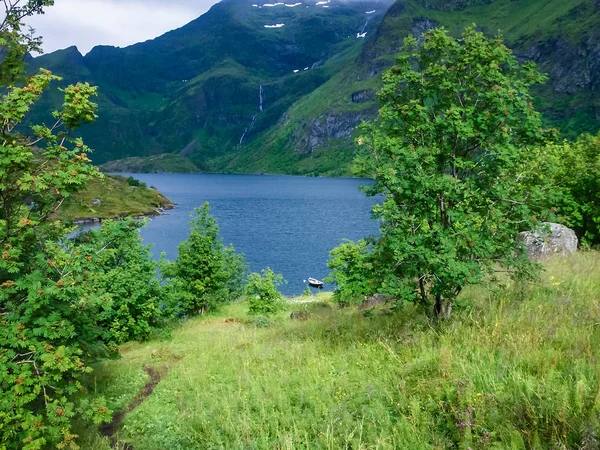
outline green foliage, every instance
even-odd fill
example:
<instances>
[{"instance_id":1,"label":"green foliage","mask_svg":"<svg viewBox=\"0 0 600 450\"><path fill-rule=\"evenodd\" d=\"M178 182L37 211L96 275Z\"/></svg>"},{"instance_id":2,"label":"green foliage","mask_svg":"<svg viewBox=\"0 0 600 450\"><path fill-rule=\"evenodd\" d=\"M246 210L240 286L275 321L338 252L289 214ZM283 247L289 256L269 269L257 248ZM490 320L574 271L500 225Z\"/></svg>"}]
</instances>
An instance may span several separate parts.
<instances>
[{"instance_id":1,"label":"green foliage","mask_svg":"<svg viewBox=\"0 0 600 450\"><path fill-rule=\"evenodd\" d=\"M400 301L417 303L438 317L449 317L454 299L466 285L480 283L484 276L501 267L519 276L529 273L532 268L521 245L516 242L516 232L533 228L538 221L539 209L545 197L542 181L534 166L534 148L548 141L553 134L542 129L540 116L532 106L529 86L545 80L532 63L519 64L508 48L497 38L489 40L472 28L467 28L460 39L454 39L442 28L425 34L422 48L413 37L407 38L396 66L384 75L384 86L379 95L382 105L377 121L363 128L364 136L357 141L369 151L366 156L356 161L357 173L362 176L373 176L375 184L365 189L368 195L384 195L383 202L373 208L374 216L381 221L381 236L373 242L367 258L376 270L364 274L380 292L395 295ZM334 273L334 278L356 285L357 277ZM360 291L365 288L341 286L344 291ZM363 251L351 258L365 258Z\"/></svg>"},{"instance_id":2,"label":"green foliage","mask_svg":"<svg viewBox=\"0 0 600 450\"><path fill-rule=\"evenodd\" d=\"M304 290L303 292L303 296L312 296L312 292L309 286L307 285Z\"/></svg>"},{"instance_id":3,"label":"green foliage","mask_svg":"<svg viewBox=\"0 0 600 450\"><path fill-rule=\"evenodd\" d=\"M262 275L258 273L253 273L249 275L248 280L247 292L248 300L248 315L263 315L267 316L272 315L282 310L283 306L283 299L281 294L276 288L284 282L282 275L274 273L270 267L262 271Z\"/></svg>"},{"instance_id":4,"label":"green foliage","mask_svg":"<svg viewBox=\"0 0 600 450\"><path fill-rule=\"evenodd\" d=\"M91 150L80 139L71 136L73 130L96 119L96 105L89 99L96 95L96 88L80 83L60 89L61 107L52 113L52 126L32 125L28 128L23 124L52 82L59 82L60 78L43 69L28 78L24 76L23 58L27 52L38 49L40 40L21 33L24 17L40 12L53 1L31 0L24 2L5 2L6 16L0 27L0 43L5 53L0 64L0 283L0 448L34 450L45 448L78 449L70 422L75 418L95 424L110 420L110 411L102 398L89 399L84 383L91 371L91 363L116 354L116 345L128 339L143 339L158 321L158 282L154 279L156 264L150 261L147 248L140 246L136 223L106 223L102 230L92 232L74 240L67 238L73 229L54 219L62 204L73 194L83 189L89 181L103 178L87 157Z\"/></svg>"},{"instance_id":5,"label":"green foliage","mask_svg":"<svg viewBox=\"0 0 600 450\"><path fill-rule=\"evenodd\" d=\"M1 424L0 443L10 448L37 449L62 442L65 446L71 442L70 421L76 415L96 422L110 418L108 409L99 401L91 402L85 398L82 377L91 371L89 364L109 354L106 344L110 337L97 321L107 299L102 293L89 289L88 280L94 276L96 269L91 257L75 250L71 242L59 245L49 240L26 246L11 239L4 239L5 252L0 267L1 286L0 297L1 312L0 343L0 418ZM22 234L32 233L43 235L45 226L32 224ZM59 223L52 232L65 236ZM26 255L19 254L24 247L29 251Z\"/></svg>"},{"instance_id":6,"label":"green foliage","mask_svg":"<svg viewBox=\"0 0 600 450\"><path fill-rule=\"evenodd\" d=\"M257 328L268 328L275 325L276 321L274 319L272 314L257 314L255 315L249 315L246 321L247 324L254 326Z\"/></svg>"},{"instance_id":7,"label":"green foliage","mask_svg":"<svg viewBox=\"0 0 600 450\"><path fill-rule=\"evenodd\" d=\"M143 246L138 230L144 223L130 219L116 221L104 221L100 230L91 230L78 236L75 248L92 260L95 268L92 278L87 280L87 285L97 292L103 292L105 304L98 318L98 324L108 331L108 341L113 348L122 343L133 340L141 341L147 339L153 330L160 327L165 319L161 311L162 291L156 275L158 264L150 258L150 246Z\"/></svg>"},{"instance_id":8,"label":"green foliage","mask_svg":"<svg viewBox=\"0 0 600 450\"><path fill-rule=\"evenodd\" d=\"M37 48L39 40L23 36L21 32L23 17L42 11L42 7L53 2L29 1L20 6L7 7L7 16L0 29L0 44L7 46L7 53L0 66L1 78L4 88L0 96L0 250L0 399L0 447L31 450L57 445L67 448L76 448L69 421L76 415L97 423L110 417L101 399L91 402L85 398L81 378L90 371L90 363L108 354L105 331L96 321L105 299L99 292L90 291L85 283L96 270L92 263L64 240L69 230L60 224L47 220L70 194L82 188L97 172L87 157L89 150L81 140L69 137L69 131L95 118L95 104L89 100L97 91L86 83L64 88L62 107L53 113L55 122L52 126L34 125L29 136L16 131L41 95L57 77L43 70L24 81L22 59L26 52ZM15 87L12 82L23 80L23 85Z\"/></svg>"},{"instance_id":9,"label":"green foliage","mask_svg":"<svg viewBox=\"0 0 600 450\"><path fill-rule=\"evenodd\" d=\"M137 179L132 176L129 176L126 180L129 186L136 187L147 187L145 183L141 182Z\"/></svg>"},{"instance_id":10,"label":"green foliage","mask_svg":"<svg viewBox=\"0 0 600 450\"><path fill-rule=\"evenodd\" d=\"M557 190L561 190L564 196L552 206L558 206L558 213L566 224L574 229L584 245L596 246L600 245L600 135L595 136L584 134L577 141L572 143L567 142L547 148L549 154L548 159L553 159L558 168L553 175Z\"/></svg>"},{"instance_id":11,"label":"green foliage","mask_svg":"<svg viewBox=\"0 0 600 450\"><path fill-rule=\"evenodd\" d=\"M343 305L363 302L366 296L377 293L373 278L373 263L368 252L369 244L367 240L362 240L356 243L351 241L346 241L331 251L328 266L331 271L330 276L325 280L338 286L334 294L334 300Z\"/></svg>"},{"instance_id":12,"label":"green foliage","mask_svg":"<svg viewBox=\"0 0 600 450\"><path fill-rule=\"evenodd\" d=\"M179 314L190 315L202 314L215 309L220 305L233 301L244 293L244 277L246 270L246 264L243 255L236 254L233 246L225 247L219 236L219 228L216 221L209 213L209 206L206 202L201 208L197 208L190 223L190 231L188 239L180 244L177 261L171 262L163 261L162 272L168 283L168 287L171 297L170 304Z\"/></svg>"}]
</instances>

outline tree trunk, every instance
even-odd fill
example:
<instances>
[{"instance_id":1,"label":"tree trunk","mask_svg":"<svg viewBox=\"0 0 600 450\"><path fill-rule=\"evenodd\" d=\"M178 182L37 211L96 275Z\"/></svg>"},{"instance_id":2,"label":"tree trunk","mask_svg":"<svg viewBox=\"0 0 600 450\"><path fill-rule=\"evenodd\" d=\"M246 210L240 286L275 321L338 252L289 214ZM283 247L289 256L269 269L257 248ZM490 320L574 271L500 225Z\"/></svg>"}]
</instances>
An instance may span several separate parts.
<instances>
[{"instance_id":1,"label":"tree trunk","mask_svg":"<svg viewBox=\"0 0 600 450\"><path fill-rule=\"evenodd\" d=\"M443 295L440 294L436 296L436 300L434 308L434 312L436 319L441 320L447 320L451 317L452 309L452 301L444 299Z\"/></svg>"}]
</instances>

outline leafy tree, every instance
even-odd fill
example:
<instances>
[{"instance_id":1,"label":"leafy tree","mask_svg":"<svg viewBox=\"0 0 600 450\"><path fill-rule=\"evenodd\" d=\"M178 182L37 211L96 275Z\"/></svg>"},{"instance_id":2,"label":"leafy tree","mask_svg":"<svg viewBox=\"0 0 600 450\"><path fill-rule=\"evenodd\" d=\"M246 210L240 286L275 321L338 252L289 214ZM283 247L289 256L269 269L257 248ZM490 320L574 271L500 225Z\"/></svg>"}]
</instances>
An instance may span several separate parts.
<instances>
[{"instance_id":1,"label":"leafy tree","mask_svg":"<svg viewBox=\"0 0 600 450\"><path fill-rule=\"evenodd\" d=\"M215 309L221 304L235 300L244 292L244 277L246 269L244 256L235 253L233 246L225 247L219 236L219 227L216 221L210 214L209 204L205 203L201 208L197 208L190 223L190 233L188 239L180 244L177 261L163 263L162 272L168 283L171 299L171 303L177 312L187 315L203 314L210 310Z\"/></svg>"},{"instance_id":2,"label":"leafy tree","mask_svg":"<svg viewBox=\"0 0 600 450\"><path fill-rule=\"evenodd\" d=\"M71 137L72 130L95 119L96 105L89 99L96 94L96 89L84 83L65 87L63 107L53 113L54 123L26 126L24 122L32 107L52 82L61 79L44 70L28 78L25 74L24 57L28 52L39 49L40 40L23 32L23 17L43 11L53 1L11 0L4 3L6 15L0 26L0 46L4 50L0 68L0 405L0 449L78 448L69 422L76 416L98 423L110 419L110 412L100 399L93 401L87 400L82 378L91 371L90 364L112 353L109 346L122 338L123 326L116 334L111 325L125 321L120 310L112 310L120 279L111 286L100 282L99 275L115 274L119 267L137 271L148 277L150 267L143 266L144 253L140 253L137 267L134 247L114 224L108 234L120 238L121 248L99 239L84 244L66 238L72 229L54 220L55 214L66 198L84 187L91 178L100 176L88 157L90 150L80 139ZM127 329L128 338L136 333Z\"/></svg>"},{"instance_id":3,"label":"leafy tree","mask_svg":"<svg viewBox=\"0 0 600 450\"><path fill-rule=\"evenodd\" d=\"M374 216L382 221L380 237L370 246L368 254L351 257L369 261L376 269L375 274L366 272L381 292L396 295L399 300L418 303L438 317L449 317L453 302L464 286L480 282L484 276L501 267L517 275L527 274L533 266L516 240L517 231L533 228L538 221L540 204L545 195L533 162L536 153L531 150L551 139L555 133L543 130L540 117L532 105L528 87L545 80L532 63L520 65L498 36L490 40L471 26L456 40L443 29L427 32L421 48L413 37L407 38L396 66L384 75L384 85L379 94L382 104L377 121L363 127L364 136L357 141L366 151L366 155L356 161L358 175L374 177L375 183L364 190L370 195L383 195L383 201L373 209ZM356 285L356 274L350 282ZM338 270L333 277L342 276Z\"/></svg>"},{"instance_id":4,"label":"leafy tree","mask_svg":"<svg viewBox=\"0 0 600 450\"><path fill-rule=\"evenodd\" d=\"M283 299L281 294L276 288L283 283L283 279L282 275L274 273L270 267L262 271L262 275L258 273L249 274L247 291L248 299L249 315L264 315L268 316L276 313L282 310L283 306Z\"/></svg>"},{"instance_id":5,"label":"leafy tree","mask_svg":"<svg viewBox=\"0 0 600 450\"><path fill-rule=\"evenodd\" d=\"M81 140L69 137L69 131L95 118L95 105L89 100L96 90L85 83L66 87L63 108L54 112L56 122L51 126L33 125L29 137L15 131L42 93L56 77L49 72L43 71L25 81L22 87L8 86L0 96L0 328L0 448L38 449L53 444L76 449L69 422L75 414L98 421L108 418L109 411L99 403L91 403L83 397L82 376L91 370L88 363L107 354L103 331L96 321L95 312L100 310L103 299L101 295L90 295L84 283L94 268L83 255L71 252L72 247L64 243L68 230L63 224L49 220L69 194L82 188L91 177L96 176L96 169L89 164L88 149ZM13 76L13 68L19 66L8 54L1 67Z\"/></svg>"},{"instance_id":6,"label":"leafy tree","mask_svg":"<svg viewBox=\"0 0 600 450\"><path fill-rule=\"evenodd\" d=\"M90 289L97 292L101 292L108 301L104 304L98 318L99 323L108 333L107 342L116 350L116 345L133 340L141 341L149 338L152 331L162 326L165 318L161 308L163 302L161 286L156 275L159 264L150 258L150 247L142 244L139 229L144 222L131 219L103 222L101 229L80 234L76 240L76 251L93 256L95 269L87 283Z\"/></svg>"}]
</instances>

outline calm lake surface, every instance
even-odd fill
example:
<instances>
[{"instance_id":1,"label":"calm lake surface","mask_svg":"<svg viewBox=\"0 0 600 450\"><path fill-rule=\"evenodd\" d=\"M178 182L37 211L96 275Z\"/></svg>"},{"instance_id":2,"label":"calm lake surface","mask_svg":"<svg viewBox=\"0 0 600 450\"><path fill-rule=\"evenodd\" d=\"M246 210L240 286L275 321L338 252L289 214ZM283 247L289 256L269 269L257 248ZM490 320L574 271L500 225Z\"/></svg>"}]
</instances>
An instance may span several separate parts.
<instances>
[{"instance_id":1,"label":"calm lake surface","mask_svg":"<svg viewBox=\"0 0 600 450\"><path fill-rule=\"evenodd\" d=\"M177 247L188 235L190 213L206 201L210 203L211 213L217 220L221 230L221 236L225 244L233 244L237 251L244 253L252 271L258 271L269 266L289 282L279 289L287 295L301 294L304 289L303 280L312 277L322 279L328 275L327 263L329 252L345 239L356 240L378 232L377 222L370 217L371 206L377 201L358 190L361 185L368 184L367 180L258 175L166 174L130 174L149 186L153 186L177 204L175 209L151 220L142 231L143 242L153 245L152 253L156 258L164 251L169 259L177 258Z\"/></svg>"}]
</instances>

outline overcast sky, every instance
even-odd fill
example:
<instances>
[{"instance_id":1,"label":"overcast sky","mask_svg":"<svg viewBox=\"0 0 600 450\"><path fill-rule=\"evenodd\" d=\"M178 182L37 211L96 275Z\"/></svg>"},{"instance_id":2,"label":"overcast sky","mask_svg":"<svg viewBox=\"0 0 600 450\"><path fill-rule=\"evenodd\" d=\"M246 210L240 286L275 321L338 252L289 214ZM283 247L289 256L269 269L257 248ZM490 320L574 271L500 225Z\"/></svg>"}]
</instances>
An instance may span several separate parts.
<instances>
[{"instance_id":1,"label":"overcast sky","mask_svg":"<svg viewBox=\"0 0 600 450\"><path fill-rule=\"evenodd\" d=\"M166 32L184 25L208 10L218 0L55 0L55 6L46 9L46 14L31 19L27 22L36 30L36 34L43 36L44 49L45 53L75 45L84 54L90 51L93 46L102 45L125 46L157 37Z\"/></svg>"}]
</instances>

